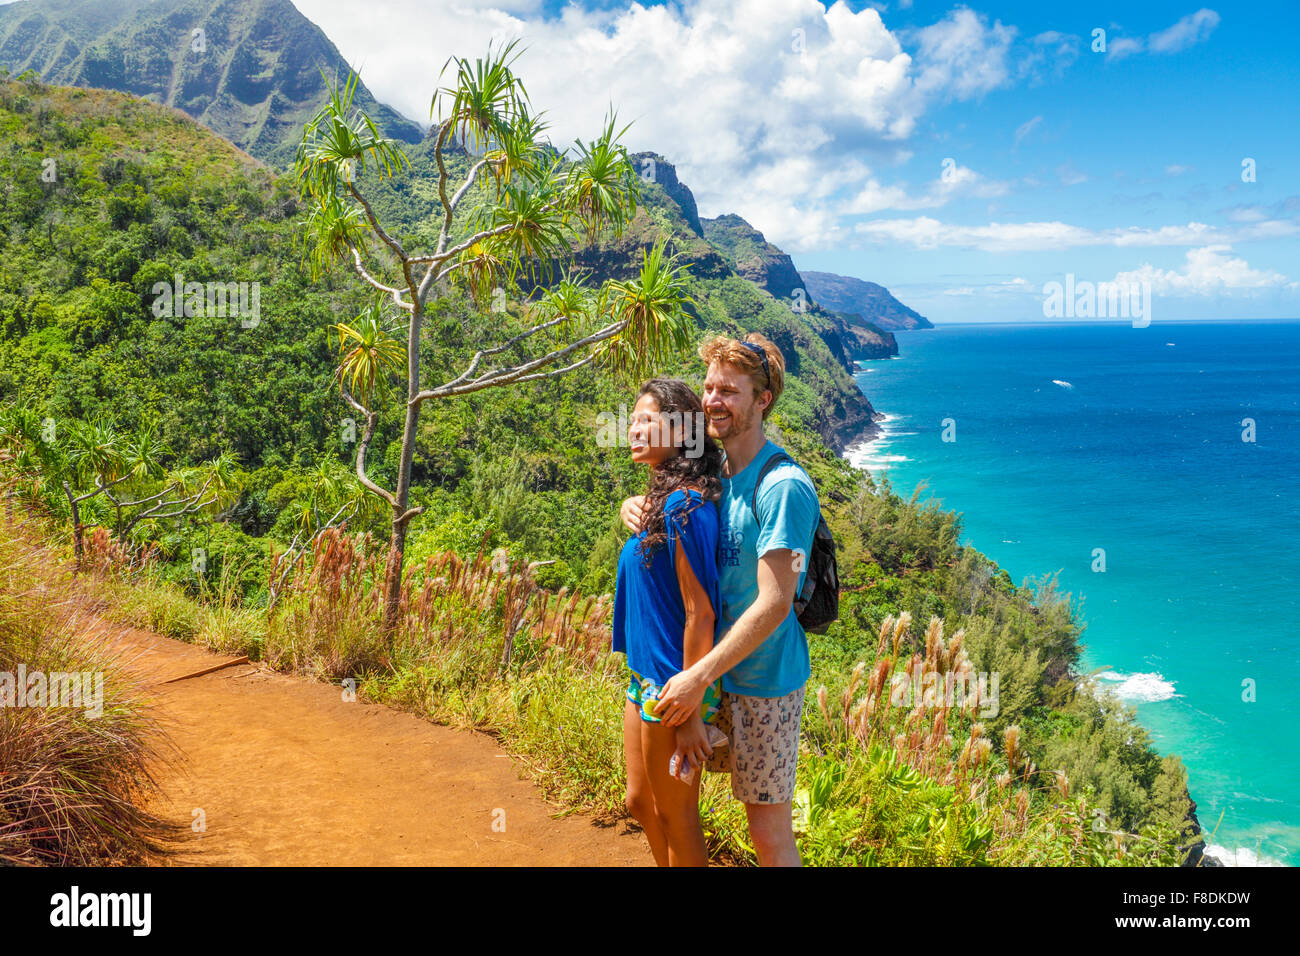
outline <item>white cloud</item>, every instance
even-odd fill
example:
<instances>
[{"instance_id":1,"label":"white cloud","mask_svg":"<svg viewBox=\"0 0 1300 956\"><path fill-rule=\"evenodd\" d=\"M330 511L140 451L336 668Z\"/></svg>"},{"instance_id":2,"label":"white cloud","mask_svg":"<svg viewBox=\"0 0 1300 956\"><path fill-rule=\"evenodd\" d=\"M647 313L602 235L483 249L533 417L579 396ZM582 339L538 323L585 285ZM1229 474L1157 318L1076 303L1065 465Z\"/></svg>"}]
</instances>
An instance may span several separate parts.
<instances>
[{"instance_id":1,"label":"white cloud","mask_svg":"<svg viewBox=\"0 0 1300 956\"><path fill-rule=\"evenodd\" d=\"M1221 20L1218 13L1207 8L1203 8L1182 18L1166 29L1152 33L1145 40L1135 37L1120 37L1107 42L1107 58L1117 60L1145 51L1158 54L1172 54L1207 40Z\"/></svg>"},{"instance_id":2,"label":"white cloud","mask_svg":"<svg viewBox=\"0 0 1300 956\"><path fill-rule=\"evenodd\" d=\"M1300 226L1290 221L1272 220L1233 230L1222 229L1195 222L1183 226L1143 227L1120 227L1097 230L1056 221L976 225L950 224L925 216L908 219L874 220L857 224L853 232L869 241L879 243L904 243L924 250L944 247L971 248L994 252L1052 250L1091 246L1136 247L1225 244L1241 240L1290 236L1300 232Z\"/></svg>"},{"instance_id":3,"label":"white cloud","mask_svg":"<svg viewBox=\"0 0 1300 956\"><path fill-rule=\"evenodd\" d=\"M1042 122L1043 118L1041 115L1037 115L1019 126L1015 131L1013 148L1018 147L1023 139L1035 128Z\"/></svg>"},{"instance_id":4,"label":"white cloud","mask_svg":"<svg viewBox=\"0 0 1300 956\"><path fill-rule=\"evenodd\" d=\"M913 195L908 192L905 183L883 186L873 177L868 177L859 190L838 211L844 215L865 215L887 210L906 210L939 208L956 199L965 197L992 198L1006 195L1011 189L1011 183L988 179L970 168L954 164L944 167L939 177L927 184L923 192Z\"/></svg>"},{"instance_id":5,"label":"white cloud","mask_svg":"<svg viewBox=\"0 0 1300 956\"><path fill-rule=\"evenodd\" d=\"M1154 53L1174 53L1206 40L1220 22L1220 16L1213 10L1205 8L1182 18L1167 29L1151 34L1148 39L1149 50Z\"/></svg>"},{"instance_id":6,"label":"white cloud","mask_svg":"<svg viewBox=\"0 0 1300 956\"><path fill-rule=\"evenodd\" d=\"M1119 37L1108 42L1106 53L1108 58L1116 60L1139 53L1143 50L1143 41L1138 38Z\"/></svg>"},{"instance_id":7,"label":"white cloud","mask_svg":"<svg viewBox=\"0 0 1300 956\"><path fill-rule=\"evenodd\" d=\"M1078 36L1057 31L1046 31L1030 38L1027 48L1021 52L1017 70L1017 76L1030 76L1037 79L1037 74L1046 67L1050 66L1052 75L1059 79L1065 72L1079 57L1082 41Z\"/></svg>"},{"instance_id":8,"label":"white cloud","mask_svg":"<svg viewBox=\"0 0 1300 956\"><path fill-rule=\"evenodd\" d=\"M1088 181L1089 177L1085 174L1073 168L1073 166L1067 163L1057 167L1056 172L1058 177L1062 184L1069 186L1081 184Z\"/></svg>"},{"instance_id":9,"label":"white cloud","mask_svg":"<svg viewBox=\"0 0 1300 956\"><path fill-rule=\"evenodd\" d=\"M1289 281L1286 276L1273 271L1252 269L1244 259L1230 256L1231 246L1227 244L1216 244L1188 250L1183 271L1159 269L1146 262L1137 269L1117 274L1114 281L1119 283L1148 283L1154 294L1177 296L1208 296L1239 293L1247 293L1280 288L1297 288L1297 283Z\"/></svg>"},{"instance_id":10,"label":"white cloud","mask_svg":"<svg viewBox=\"0 0 1300 956\"><path fill-rule=\"evenodd\" d=\"M1012 279L977 287L967 286L944 289L942 294L949 296L974 296L1027 294L1040 295L1038 287L1023 277L1017 277Z\"/></svg>"},{"instance_id":11,"label":"white cloud","mask_svg":"<svg viewBox=\"0 0 1300 956\"><path fill-rule=\"evenodd\" d=\"M947 94L959 99L971 99L1007 84L1010 79L1009 51L1017 31L996 21L990 26L984 17L965 7L959 7L950 12L942 21L917 31L919 76L916 83L918 90L929 93Z\"/></svg>"},{"instance_id":12,"label":"white cloud","mask_svg":"<svg viewBox=\"0 0 1300 956\"><path fill-rule=\"evenodd\" d=\"M797 251L845 231L836 221L845 208L933 208L958 195L1001 195L1000 187L986 180L963 178L950 189L932 185L918 198L909 200L905 186L881 186L872 166L902 162L911 154L906 142L932 103L974 98L1013 81L1008 51L1017 31L961 6L929 26L897 36L874 9L853 10L843 1L826 6L816 0L695 0L677 5L587 11L571 4L550 20L537 12L537 0L457 0L432 6L425 0L367 0L365 17L357 17L352 0L294 0L333 39L379 99L414 117L426 118L439 70L450 54L479 57L490 39L520 36L529 49L515 65L536 108L547 110L552 140L560 147L594 134L612 102L622 121L634 121L624 140L631 150L655 149L677 165L680 177L694 192L703 216L738 211L781 246Z\"/></svg>"}]
</instances>

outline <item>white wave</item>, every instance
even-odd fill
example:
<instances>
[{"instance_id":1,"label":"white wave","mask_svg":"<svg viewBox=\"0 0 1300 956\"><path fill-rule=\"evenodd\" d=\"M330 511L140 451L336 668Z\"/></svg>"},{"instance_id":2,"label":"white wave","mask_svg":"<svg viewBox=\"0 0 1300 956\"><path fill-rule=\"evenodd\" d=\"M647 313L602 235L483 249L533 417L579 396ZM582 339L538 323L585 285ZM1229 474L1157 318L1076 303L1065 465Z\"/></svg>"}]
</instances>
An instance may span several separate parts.
<instances>
[{"instance_id":1,"label":"white wave","mask_svg":"<svg viewBox=\"0 0 1300 956\"><path fill-rule=\"evenodd\" d=\"M1097 675L1101 679L1117 683L1115 693L1121 700L1144 702L1157 702L1167 700L1177 696L1174 683L1167 680L1158 672L1127 674L1111 671L1104 671Z\"/></svg>"},{"instance_id":2,"label":"white wave","mask_svg":"<svg viewBox=\"0 0 1300 956\"><path fill-rule=\"evenodd\" d=\"M888 426L908 417L904 415L879 412L880 417L875 419L875 423L880 429L880 434L873 438L860 441L846 447L842 455L853 467L866 470L870 473L887 469L890 464L910 461L909 456L887 452L893 439L903 435L912 435L916 432L893 431Z\"/></svg>"},{"instance_id":3,"label":"white wave","mask_svg":"<svg viewBox=\"0 0 1300 956\"><path fill-rule=\"evenodd\" d=\"M884 449L873 447L874 442L866 442L859 445L847 447L843 455L853 467L872 471L885 468L892 463L904 462L912 460L904 455L891 454L885 453Z\"/></svg>"},{"instance_id":4,"label":"white wave","mask_svg":"<svg viewBox=\"0 0 1300 956\"><path fill-rule=\"evenodd\" d=\"M1052 380L1053 384L1057 384L1057 385L1067 389L1072 389L1075 387L1067 381L1059 380Z\"/></svg>"},{"instance_id":5,"label":"white wave","mask_svg":"<svg viewBox=\"0 0 1300 956\"><path fill-rule=\"evenodd\" d=\"M1226 867L1278 867L1287 866L1283 862L1259 855L1254 851L1247 848L1229 849L1219 845L1208 845L1204 850L1205 855L1210 856Z\"/></svg>"}]
</instances>

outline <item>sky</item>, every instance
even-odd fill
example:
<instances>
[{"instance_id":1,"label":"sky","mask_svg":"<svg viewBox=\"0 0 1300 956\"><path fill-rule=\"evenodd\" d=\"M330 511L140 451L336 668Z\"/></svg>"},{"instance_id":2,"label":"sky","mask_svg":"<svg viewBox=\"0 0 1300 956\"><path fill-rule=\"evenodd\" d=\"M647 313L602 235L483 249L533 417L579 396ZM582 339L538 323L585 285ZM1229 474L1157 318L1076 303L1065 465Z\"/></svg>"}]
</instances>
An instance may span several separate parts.
<instances>
[{"instance_id":1,"label":"sky","mask_svg":"<svg viewBox=\"0 0 1300 956\"><path fill-rule=\"evenodd\" d=\"M1300 74L1293 47L1300 34L1300 3L1293 0L1202 7L1193 2L1105 3L821 3L816 0L696 0L645 4L598 0L292 0L336 45L378 98L414 119L428 122L431 97L448 56L480 57L489 43L519 36L527 48L516 64L535 108L545 110L556 146L595 136L611 103L631 126L623 140L632 150L653 149L672 161L704 216L738 213L791 255L799 269L829 271L879 282L933 321L1046 321L1049 284L1118 282L1149 290L1150 320L1300 317Z\"/></svg>"}]
</instances>

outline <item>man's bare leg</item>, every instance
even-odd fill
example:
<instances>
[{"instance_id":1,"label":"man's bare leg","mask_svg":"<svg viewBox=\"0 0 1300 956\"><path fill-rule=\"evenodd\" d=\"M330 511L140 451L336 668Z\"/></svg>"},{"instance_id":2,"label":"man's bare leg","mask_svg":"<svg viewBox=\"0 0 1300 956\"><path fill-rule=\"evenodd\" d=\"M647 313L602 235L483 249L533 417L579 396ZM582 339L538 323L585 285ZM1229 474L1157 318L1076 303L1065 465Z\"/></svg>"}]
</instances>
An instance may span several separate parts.
<instances>
[{"instance_id":1,"label":"man's bare leg","mask_svg":"<svg viewBox=\"0 0 1300 956\"><path fill-rule=\"evenodd\" d=\"M792 824L792 803L772 804L747 804L745 805L751 839L755 848L760 866L802 866L794 836Z\"/></svg>"}]
</instances>

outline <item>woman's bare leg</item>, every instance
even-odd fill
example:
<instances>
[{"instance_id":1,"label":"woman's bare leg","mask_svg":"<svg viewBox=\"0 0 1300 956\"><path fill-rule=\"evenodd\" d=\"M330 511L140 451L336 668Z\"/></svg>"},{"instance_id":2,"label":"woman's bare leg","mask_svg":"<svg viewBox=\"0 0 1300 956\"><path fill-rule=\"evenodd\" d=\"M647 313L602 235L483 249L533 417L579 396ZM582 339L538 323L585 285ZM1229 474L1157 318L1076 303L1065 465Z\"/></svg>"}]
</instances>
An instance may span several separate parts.
<instances>
[{"instance_id":1,"label":"woman's bare leg","mask_svg":"<svg viewBox=\"0 0 1300 956\"><path fill-rule=\"evenodd\" d=\"M667 839L659 822L654 796L646 776L646 768L642 746L642 725L647 723L641 719L639 709L631 701L626 700L623 727L627 777L625 804L629 812L642 827L658 866L669 866L669 852Z\"/></svg>"},{"instance_id":2,"label":"woman's bare leg","mask_svg":"<svg viewBox=\"0 0 1300 956\"><path fill-rule=\"evenodd\" d=\"M687 784L669 774L669 762L676 748L676 730L661 724L641 721L641 740L646 770L657 816L667 842L669 866L708 866L708 857L699 814L699 795L703 769L697 766L691 783Z\"/></svg>"}]
</instances>

